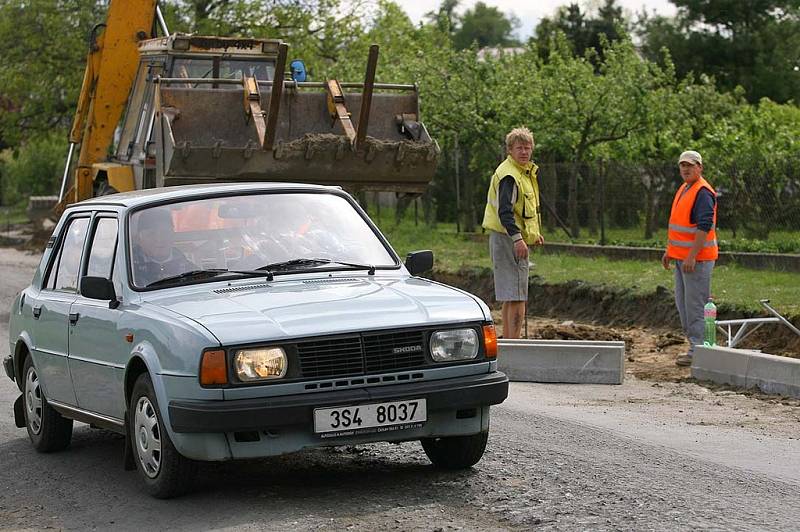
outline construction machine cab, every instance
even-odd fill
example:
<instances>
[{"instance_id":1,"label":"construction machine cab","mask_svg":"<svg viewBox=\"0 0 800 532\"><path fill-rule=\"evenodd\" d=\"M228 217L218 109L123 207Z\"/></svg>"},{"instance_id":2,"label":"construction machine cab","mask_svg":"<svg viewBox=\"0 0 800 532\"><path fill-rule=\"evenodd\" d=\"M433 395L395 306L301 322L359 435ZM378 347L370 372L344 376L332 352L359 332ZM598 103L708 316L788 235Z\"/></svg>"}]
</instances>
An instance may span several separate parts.
<instances>
[{"instance_id":1,"label":"construction machine cab","mask_svg":"<svg viewBox=\"0 0 800 532\"><path fill-rule=\"evenodd\" d=\"M305 78L305 65L295 60L286 72L286 47L276 40L209 37L175 34L168 37L146 40L139 44L140 64L118 133L113 163L130 167L113 178L106 172L109 192L183 184L240 181L293 181L342 186L351 190L387 190L409 193L423 193L435 170L439 149L419 120L417 86L376 84L368 72L366 83L312 82L294 81ZM368 109L360 108L364 100Z\"/></svg>"}]
</instances>

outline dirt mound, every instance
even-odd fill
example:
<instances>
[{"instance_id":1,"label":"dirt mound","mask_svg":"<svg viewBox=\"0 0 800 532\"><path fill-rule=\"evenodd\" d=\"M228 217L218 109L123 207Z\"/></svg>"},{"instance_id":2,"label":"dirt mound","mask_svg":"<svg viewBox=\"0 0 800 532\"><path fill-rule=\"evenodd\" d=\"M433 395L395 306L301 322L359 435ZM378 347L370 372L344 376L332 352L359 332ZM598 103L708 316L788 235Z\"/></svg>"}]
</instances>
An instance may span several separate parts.
<instances>
[{"instance_id":1,"label":"dirt mound","mask_svg":"<svg viewBox=\"0 0 800 532\"><path fill-rule=\"evenodd\" d=\"M626 374L633 375L640 379L662 381L683 381L690 378L690 368L675 366L676 358L687 351L689 345L684 338L670 331L660 330L649 327L637 326L615 327L556 320L552 318L530 317L527 321L527 338L609 341L624 341L626 355L625 368ZM499 319L499 311L493 311L494 318Z\"/></svg>"},{"instance_id":2,"label":"dirt mound","mask_svg":"<svg viewBox=\"0 0 800 532\"><path fill-rule=\"evenodd\" d=\"M662 349L685 342L680 331L680 321L674 302L672 290L660 285L653 293L643 294L626 289L595 285L581 281L574 281L558 284L547 284L540 277L535 276L530 279L528 307L528 315L572 320L613 327L648 327L661 331L658 342L661 346L654 345L654 349ZM779 325L769 325L761 328L739 346L746 348L761 350L766 353L800 358L800 338L787 328ZM434 271L433 279L461 288L478 296L495 308L492 273L490 269L466 269L456 273ZM732 319L753 317L759 314L750 310L723 303L718 306L718 319ZM556 331L553 338L565 338L557 334L580 334L570 331ZM800 325L800 317L789 317L796 326ZM722 334L718 334L718 342L723 343ZM575 339L604 339L575 337Z\"/></svg>"},{"instance_id":3,"label":"dirt mound","mask_svg":"<svg viewBox=\"0 0 800 532\"><path fill-rule=\"evenodd\" d=\"M340 150L345 151L350 150L350 142L346 136L326 133L307 133L301 137L281 144L281 157L295 157L306 156L309 152L316 153L336 152ZM369 152L379 153L384 152L393 152L399 149L403 150L404 156L423 158L428 157L433 143L407 140L388 140L367 136L365 140L364 149Z\"/></svg>"},{"instance_id":4,"label":"dirt mound","mask_svg":"<svg viewBox=\"0 0 800 532\"><path fill-rule=\"evenodd\" d=\"M601 341L625 341L627 351L633 343L632 337L609 328L595 327L582 324L577 324L571 321L567 321L556 325L545 325L537 330L530 338L576 340Z\"/></svg>"}]
</instances>

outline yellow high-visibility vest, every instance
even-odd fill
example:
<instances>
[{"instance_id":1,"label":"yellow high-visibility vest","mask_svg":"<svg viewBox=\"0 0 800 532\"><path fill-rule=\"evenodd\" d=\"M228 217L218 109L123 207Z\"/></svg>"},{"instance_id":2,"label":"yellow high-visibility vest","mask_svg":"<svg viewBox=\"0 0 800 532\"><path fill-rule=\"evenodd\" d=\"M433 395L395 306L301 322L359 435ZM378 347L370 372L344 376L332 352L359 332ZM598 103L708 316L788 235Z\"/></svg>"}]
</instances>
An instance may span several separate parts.
<instances>
[{"instance_id":1,"label":"yellow high-visibility vest","mask_svg":"<svg viewBox=\"0 0 800 532\"><path fill-rule=\"evenodd\" d=\"M513 205L513 211L516 225L520 228L522 237L527 244L531 245L539 238L541 223L539 207L539 191L537 178L538 166L532 162L522 166L515 162L512 157L508 156L505 161L498 166L491 178L482 226L486 229L502 233L507 233L500 220L498 209L499 183L505 176L510 175L515 181L517 189L517 196Z\"/></svg>"}]
</instances>

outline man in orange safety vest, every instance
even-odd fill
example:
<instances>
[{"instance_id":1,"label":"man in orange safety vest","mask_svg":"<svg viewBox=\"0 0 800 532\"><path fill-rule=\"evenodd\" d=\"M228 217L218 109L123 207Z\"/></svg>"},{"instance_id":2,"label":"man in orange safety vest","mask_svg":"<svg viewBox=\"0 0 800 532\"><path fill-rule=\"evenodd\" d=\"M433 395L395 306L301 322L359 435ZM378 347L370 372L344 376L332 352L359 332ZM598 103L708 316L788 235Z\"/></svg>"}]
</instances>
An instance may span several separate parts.
<instances>
[{"instance_id":1,"label":"man in orange safety vest","mask_svg":"<svg viewBox=\"0 0 800 532\"><path fill-rule=\"evenodd\" d=\"M673 201L669 220L668 243L661 261L665 269L670 269L671 262L675 262L675 299L682 327L690 343L688 353L677 357L676 364L682 366L691 365L694 346L703 344L704 322L704 307L710 295L711 275L718 253L718 247L716 234L717 216L716 192L703 177L702 155L695 151L684 151L679 158L680 173L684 182L677 191Z\"/></svg>"}]
</instances>

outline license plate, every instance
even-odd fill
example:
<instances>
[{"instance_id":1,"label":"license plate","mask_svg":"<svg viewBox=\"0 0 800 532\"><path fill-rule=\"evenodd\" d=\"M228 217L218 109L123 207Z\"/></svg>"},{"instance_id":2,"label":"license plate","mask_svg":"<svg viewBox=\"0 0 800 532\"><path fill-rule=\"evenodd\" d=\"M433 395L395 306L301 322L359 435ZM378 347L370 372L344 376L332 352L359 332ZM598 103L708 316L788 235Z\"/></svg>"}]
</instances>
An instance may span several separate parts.
<instances>
[{"instance_id":1,"label":"license plate","mask_svg":"<svg viewBox=\"0 0 800 532\"><path fill-rule=\"evenodd\" d=\"M404 401L398 401L331 408L314 409L314 430L324 438L328 437L345 436L373 432L393 431L419 427L427 420L426 405L426 399L415 399Z\"/></svg>"}]
</instances>

